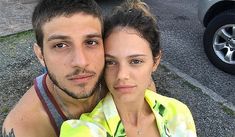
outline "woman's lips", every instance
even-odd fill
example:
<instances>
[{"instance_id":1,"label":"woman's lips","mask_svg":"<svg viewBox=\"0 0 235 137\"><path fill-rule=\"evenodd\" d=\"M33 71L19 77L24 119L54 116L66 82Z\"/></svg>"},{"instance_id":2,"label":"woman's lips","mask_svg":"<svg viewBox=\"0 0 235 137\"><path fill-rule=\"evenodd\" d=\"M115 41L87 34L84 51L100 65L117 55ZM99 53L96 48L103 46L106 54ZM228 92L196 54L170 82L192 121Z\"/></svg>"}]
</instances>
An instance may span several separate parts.
<instances>
[{"instance_id":1,"label":"woman's lips","mask_svg":"<svg viewBox=\"0 0 235 137\"><path fill-rule=\"evenodd\" d=\"M137 86L133 85L117 85L119 86L114 86L114 89L120 92L130 92Z\"/></svg>"}]
</instances>

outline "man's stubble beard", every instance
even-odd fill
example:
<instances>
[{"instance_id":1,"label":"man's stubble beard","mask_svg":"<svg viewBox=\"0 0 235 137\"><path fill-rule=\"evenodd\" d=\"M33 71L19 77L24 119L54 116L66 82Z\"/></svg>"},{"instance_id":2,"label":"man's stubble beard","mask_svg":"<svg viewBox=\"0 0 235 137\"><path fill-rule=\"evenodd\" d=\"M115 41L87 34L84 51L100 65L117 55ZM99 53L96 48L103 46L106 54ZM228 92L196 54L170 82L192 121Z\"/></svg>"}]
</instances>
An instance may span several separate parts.
<instances>
[{"instance_id":1,"label":"man's stubble beard","mask_svg":"<svg viewBox=\"0 0 235 137\"><path fill-rule=\"evenodd\" d=\"M64 87L60 85L56 78L56 76L49 70L47 66L46 65L46 69L49 77L54 85L55 85L61 90L69 96L73 98L74 99L86 99L92 96L97 90L96 90L99 86L99 85L103 71L99 74L98 79L93 88L88 92L86 92L88 91L82 92L86 94L78 95L80 94L75 94L76 92L71 91ZM79 85L80 87L84 87L85 89L85 84L81 85L83 84Z\"/></svg>"}]
</instances>

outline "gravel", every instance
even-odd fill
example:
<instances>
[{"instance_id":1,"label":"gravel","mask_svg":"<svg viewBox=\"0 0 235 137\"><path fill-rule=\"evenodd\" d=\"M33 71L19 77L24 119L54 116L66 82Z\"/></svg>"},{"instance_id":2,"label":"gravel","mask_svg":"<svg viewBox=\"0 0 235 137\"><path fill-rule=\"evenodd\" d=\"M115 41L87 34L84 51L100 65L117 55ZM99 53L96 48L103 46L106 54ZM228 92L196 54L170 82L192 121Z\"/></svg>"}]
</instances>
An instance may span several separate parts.
<instances>
[{"instance_id":1,"label":"gravel","mask_svg":"<svg viewBox=\"0 0 235 137\"><path fill-rule=\"evenodd\" d=\"M41 67L34 54L32 48L32 46L35 40L34 40L32 31L28 31L4 37L0 37L0 90L0 126L0 130L4 119L8 113L14 105L16 103L32 84L34 77L35 77L40 74Z\"/></svg>"}]
</instances>

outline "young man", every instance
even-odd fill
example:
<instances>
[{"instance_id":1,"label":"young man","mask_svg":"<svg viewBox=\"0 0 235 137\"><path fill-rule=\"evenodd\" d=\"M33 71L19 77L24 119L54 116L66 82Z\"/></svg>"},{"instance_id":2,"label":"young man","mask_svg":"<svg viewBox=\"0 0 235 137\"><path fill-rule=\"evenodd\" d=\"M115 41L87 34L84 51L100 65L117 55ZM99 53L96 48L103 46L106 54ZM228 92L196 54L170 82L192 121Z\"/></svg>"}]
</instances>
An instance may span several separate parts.
<instances>
[{"instance_id":1,"label":"young man","mask_svg":"<svg viewBox=\"0 0 235 137\"><path fill-rule=\"evenodd\" d=\"M100 99L102 96L101 90L98 82L104 66L104 53L102 36L103 22L99 6L92 0L41 0L34 10L32 21L36 36L37 44L34 45L34 50L41 64L46 67L48 73L38 77L35 79L34 84L25 94L11 111L8 115L4 122L2 132L4 137L48 137L59 136L61 123L65 120L79 117L82 113L91 111Z\"/></svg>"}]
</instances>

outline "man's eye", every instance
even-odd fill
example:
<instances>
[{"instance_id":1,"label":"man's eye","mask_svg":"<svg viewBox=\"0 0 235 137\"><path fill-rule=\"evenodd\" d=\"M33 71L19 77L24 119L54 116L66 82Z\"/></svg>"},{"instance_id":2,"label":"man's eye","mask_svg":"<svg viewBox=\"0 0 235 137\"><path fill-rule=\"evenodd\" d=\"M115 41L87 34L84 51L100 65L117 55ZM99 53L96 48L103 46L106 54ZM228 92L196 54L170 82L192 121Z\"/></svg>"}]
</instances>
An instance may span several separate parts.
<instances>
[{"instance_id":1,"label":"man's eye","mask_svg":"<svg viewBox=\"0 0 235 137\"><path fill-rule=\"evenodd\" d=\"M134 59L130 61L130 64L141 64L143 61L142 60Z\"/></svg>"},{"instance_id":2,"label":"man's eye","mask_svg":"<svg viewBox=\"0 0 235 137\"><path fill-rule=\"evenodd\" d=\"M98 42L94 40L87 40L86 43L88 46L93 46L98 44Z\"/></svg>"},{"instance_id":3,"label":"man's eye","mask_svg":"<svg viewBox=\"0 0 235 137\"><path fill-rule=\"evenodd\" d=\"M65 48L67 45L63 43L58 43L60 44L57 44L53 47L58 48Z\"/></svg>"}]
</instances>

